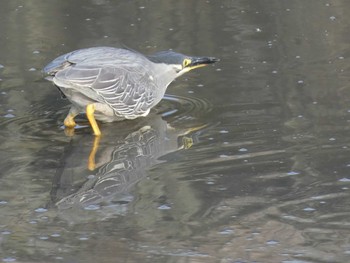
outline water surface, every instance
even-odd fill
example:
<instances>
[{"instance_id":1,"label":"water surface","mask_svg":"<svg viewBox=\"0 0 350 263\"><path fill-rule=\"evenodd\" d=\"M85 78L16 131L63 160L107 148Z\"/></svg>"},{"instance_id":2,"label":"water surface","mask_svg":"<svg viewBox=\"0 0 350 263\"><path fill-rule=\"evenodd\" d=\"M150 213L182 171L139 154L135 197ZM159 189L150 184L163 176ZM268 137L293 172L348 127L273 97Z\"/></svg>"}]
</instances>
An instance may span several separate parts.
<instances>
[{"instance_id":1,"label":"water surface","mask_svg":"<svg viewBox=\"0 0 350 263\"><path fill-rule=\"evenodd\" d=\"M349 188L350 180L349 122L350 118L349 63L349 17L345 11L350 8L348 1L274 1L103 1L18 1L3 1L0 10L0 166L0 259L4 262L348 262L350 258ZM169 48L186 54L215 56L221 59L220 63L188 73L170 85L165 98L145 119L100 125L103 135L99 141L95 139L83 115L76 118L80 126L71 137L63 129L62 122L69 108L52 84L43 79L41 68L58 55L80 48L101 45L126 46L146 54Z\"/></svg>"}]
</instances>

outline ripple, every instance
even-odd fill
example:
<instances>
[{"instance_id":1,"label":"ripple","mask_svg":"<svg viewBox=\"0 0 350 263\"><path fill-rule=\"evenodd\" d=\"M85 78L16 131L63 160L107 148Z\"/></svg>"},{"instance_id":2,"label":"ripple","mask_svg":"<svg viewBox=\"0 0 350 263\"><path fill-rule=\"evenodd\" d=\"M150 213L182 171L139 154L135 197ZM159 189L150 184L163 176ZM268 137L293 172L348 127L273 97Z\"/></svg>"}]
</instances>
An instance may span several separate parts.
<instances>
[{"instance_id":1,"label":"ripple","mask_svg":"<svg viewBox=\"0 0 350 263\"><path fill-rule=\"evenodd\" d=\"M193 116L197 116L202 115L211 111L213 107L211 103L206 100L200 98L192 97L187 97L175 95L166 94L163 99L158 108L159 113L164 117L173 117L178 116L176 117L182 116L182 117L186 116L188 117Z\"/></svg>"},{"instance_id":2,"label":"ripple","mask_svg":"<svg viewBox=\"0 0 350 263\"><path fill-rule=\"evenodd\" d=\"M57 123L56 122L58 118L45 116L39 116L36 114L29 113L29 114L21 114L16 115L8 114L0 118L0 124L3 128L0 132L5 135L3 136L10 137L16 134L16 138L39 139L47 138L48 135L56 135L60 133L60 131L57 127Z\"/></svg>"}]
</instances>

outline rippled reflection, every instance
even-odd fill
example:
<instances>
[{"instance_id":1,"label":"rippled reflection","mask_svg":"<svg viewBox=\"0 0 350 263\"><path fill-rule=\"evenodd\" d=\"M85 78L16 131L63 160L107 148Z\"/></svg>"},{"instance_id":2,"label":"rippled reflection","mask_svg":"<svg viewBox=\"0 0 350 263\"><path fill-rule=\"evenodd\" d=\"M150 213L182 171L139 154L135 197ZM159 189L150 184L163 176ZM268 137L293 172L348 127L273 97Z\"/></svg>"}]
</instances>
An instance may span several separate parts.
<instances>
[{"instance_id":1,"label":"rippled reflection","mask_svg":"<svg viewBox=\"0 0 350 263\"><path fill-rule=\"evenodd\" d=\"M2 1L0 11L0 85L0 261L35 262L209 262L340 262L350 262L349 220L350 180L350 146L349 142L350 110L348 40L349 1L229 1L156 1L42 1ZM81 125L73 137L66 137L61 121L68 110L52 85L43 80L39 70L53 57L75 49L92 46L117 46L121 43L147 54L170 48L188 54L209 54L222 59L215 67L198 70L171 84L168 91L176 96L167 95L149 117L129 122L101 124L103 137L95 142L89 126ZM84 124L85 118L80 116L79 123Z\"/></svg>"},{"instance_id":2,"label":"rippled reflection","mask_svg":"<svg viewBox=\"0 0 350 263\"><path fill-rule=\"evenodd\" d=\"M163 103L157 109L159 113L153 112L146 118L141 118L134 121L128 121L103 125L104 134L101 138L86 134L79 135L79 131L71 140L70 144L66 146L61 161L61 165L55 176L53 189L51 194L54 204L60 209L75 209L68 212L74 215L78 213L76 209L95 210L103 210L104 216L108 218L108 214L123 214L127 208L127 204L134 199L130 191L137 182L147 177L148 169L159 162L159 158L174 151L190 149L197 140L196 134L208 125L196 123L194 115L198 110L202 114L210 109L209 103L199 99L174 96L167 95ZM188 127L177 127L181 122L183 126L187 122Z\"/></svg>"}]
</instances>

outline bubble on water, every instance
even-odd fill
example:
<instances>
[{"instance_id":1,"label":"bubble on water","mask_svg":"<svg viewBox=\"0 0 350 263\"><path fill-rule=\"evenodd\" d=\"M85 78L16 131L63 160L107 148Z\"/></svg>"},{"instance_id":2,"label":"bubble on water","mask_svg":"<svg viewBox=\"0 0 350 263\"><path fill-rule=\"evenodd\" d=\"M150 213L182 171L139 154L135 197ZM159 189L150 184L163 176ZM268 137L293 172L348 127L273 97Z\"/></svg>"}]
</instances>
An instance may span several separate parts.
<instances>
[{"instance_id":1,"label":"bubble on water","mask_svg":"<svg viewBox=\"0 0 350 263\"><path fill-rule=\"evenodd\" d=\"M37 50L35 50L31 53L35 54L39 54L41 52Z\"/></svg>"},{"instance_id":2,"label":"bubble on water","mask_svg":"<svg viewBox=\"0 0 350 263\"><path fill-rule=\"evenodd\" d=\"M256 32L261 32L263 31L259 28L256 28Z\"/></svg>"},{"instance_id":3,"label":"bubble on water","mask_svg":"<svg viewBox=\"0 0 350 263\"><path fill-rule=\"evenodd\" d=\"M165 204L158 206L158 209L161 210L170 210L171 208L171 206L166 204Z\"/></svg>"},{"instance_id":4,"label":"bubble on water","mask_svg":"<svg viewBox=\"0 0 350 263\"><path fill-rule=\"evenodd\" d=\"M337 139L333 137L332 137L328 139L330 140L328 141L335 141Z\"/></svg>"},{"instance_id":5,"label":"bubble on water","mask_svg":"<svg viewBox=\"0 0 350 263\"><path fill-rule=\"evenodd\" d=\"M222 130L220 131L219 132L219 133L224 134L226 134L230 132L227 130Z\"/></svg>"},{"instance_id":6,"label":"bubble on water","mask_svg":"<svg viewBox=\"0 0 350 263\"><path fill-rule=\"evenodd\" d=\"M303 211L310 212L312 212L316 210L315 208L307 207L303 209Z\"/></svg>"},{"instance_id":7,"label":"bubble on water","mask_svg":"<svg viewBox=\"0 0 350 263\"><path fill-rule=\"evenodd\" d=\"M350 179L348 178L344 178L346 177L340 179L337 181L344 182L350 182Z\"/></svg>"},{"instance_id":8,"label":"bubble on water","mask_svg":"<svg viewBox=\"0 0 350 263\"><path fill-rule=\"evenodd\" d=\"M15 116L16 115L10 113L3 116L6 118L14 118Z\"/></svg>"},{"instance_id":9,"label":"bubble on water","mask_svg":"<svg viewBox=\"0 0 350 263\"><path fill-rule=\"evenodd\" d=\"M82 241L88 240L89 238L85 236L80 237L78 239Z\"/></svg>"},{"instance_id":10,"label":"bubble on water","mask_svg":"<svg viewBox=\"0 0 350 263\"><path fill-rule=\"evenodd\" d=\"M277 70L273 70L272 73L273 74L277 74L279 72Z\"/></svg>"},{"instance_id":11,"label":"bubble on water","mask_svg":"<svg viewBox=\"0 0 350 263\"><path fill-rule=\"evenodd\" d=\"M230 235L234 233L234 230L230 228L226 228L224 229L220 231L219 230L219 234L224 235Z\"/></svg>"},{"instance_id":12,"label":"bubble on water","mask_svg":"<svg viewBox=\"0 0 350 263\"><path fill-rule=\"evenodd\" d=\"M249 150L245 148L241 148L237 151L242 152L247 152Z\"/></svg>"},{"instance_id":13,"label":"bubble on water","mask_svg":"<svg viewBox=\"0 0 350 263\"><path fill-rule=\"evenodd\" d=\"M89 205L83 208L86 210L91 210L91 211L100 209L100 207L101 206L92 204L90 205Z\"/></svg>"},{"instance_id":14,"label":"bubble on water","mask_svg":"<svg viewBox=\"0 0 350 263\"><path fill-rule=\"evenodd\" d=\"M275 240L269 240L265 243L268 245L275 245L279 244L279 241Z\"/></svg>"},{"instance_id":15,"label":"bubble on water","mask_svg":"<svg viewBox=\"0 0 350 263\"><path fill-rule=\"evenodd\" d=\"M0 201L0 205L4 205L8 203L7 201L1 200Z\"/></svg>"},{"instance_id":16,"label":"bubble on water","mask_svg":"<svg viewBox=\"0 0 350 263\"><path fill-rule=\"evenodd\" d=\"M87 176L87 180L88 178L90 180L95 178L95 175L91 174Z\"/></svg>"},{"instance_id":17,"label":"bubble on water","mask_svg":"<svg viewBox=\"0 0 350 263\"><path fill-rule=\"evenodd\" d=\"M39 239L42 240L48 240L50 238L47 236L40 236Z\"/></svg>"},{"instance_id":18,"label":"bubble on water","mask_svg":"<svg viewBox=\"0 0 350 263\"><path fill-rule=\"evenodd\" d=\"M58 233L55 233L51 234L51 237L58 237L62 236Z\"/></svg>"},{"instance_id":19,"label":"bubble on water","mask_svg":"<svg viewBox=\"0 0 350 263\"><path fill-rule=\"evenodd\" d=\"M32 68L34 67L30 68L27 70L31 72L36 71L36 68Z\"/></svg>"},{"instance_id":20,"label":"bubble on water","mask_svg":"<svg viewBox=\"0 0 350 263\"><path fill-rule=\"evenodd\" d=\"M332 21L335 21L336 19L336 17L335 16L331 16L328 18Z\"/></svg>"},{"instance_id":21,"label":"bubble on water","mask_svg":"<svg viewBox=\"0 0 350 263\"><path fill-rule=\"evenodd\" d=\"M45 208L38 208L33 211L40 213L46 212L49 211Z\"/></svg>"},{"instance_id":22,"label":"bubble on water","mask_svg":"<svg viewBox=\"0 0 350 263\"><path fill-rule=\"evenodd\" d=\"M291 175L291 176L295 175L299 175L300 173L295 171L291 171L287 173L287 175Z\"/></svg>"},{"instance_id":23,"label":"bubble on water","mask_svg":"<svg viewBox=\"0 0 350 263\"><path fill-rule=\"evenodd\" d=\"M1 259L3 260L1 261L6 262L15 262L16 260L16 258L12 257L6 257Z\"/></svg>"}]
</instances>

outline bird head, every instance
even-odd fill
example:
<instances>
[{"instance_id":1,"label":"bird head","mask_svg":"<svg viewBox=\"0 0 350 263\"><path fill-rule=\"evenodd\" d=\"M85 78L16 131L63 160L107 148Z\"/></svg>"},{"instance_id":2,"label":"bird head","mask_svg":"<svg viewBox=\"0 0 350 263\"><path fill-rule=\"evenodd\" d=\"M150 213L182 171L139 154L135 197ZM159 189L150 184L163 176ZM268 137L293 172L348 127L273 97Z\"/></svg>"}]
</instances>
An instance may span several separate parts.
<instances>
[{"instance_id":1,"label":"bird head","mask_svg":"<svg viewBox=\"0 0 350 263\"><path fill-rule=\"evenodd\" d=\"M205 66L219 61L219 59L212 57L197 57L189 56L169 50L165 51L158 52L148 57L152 62L157 63L164 64L167 68L171 68L173 72L174 76L173 77L174 79L193 69Z\"/></svg>"}]
</instances>

